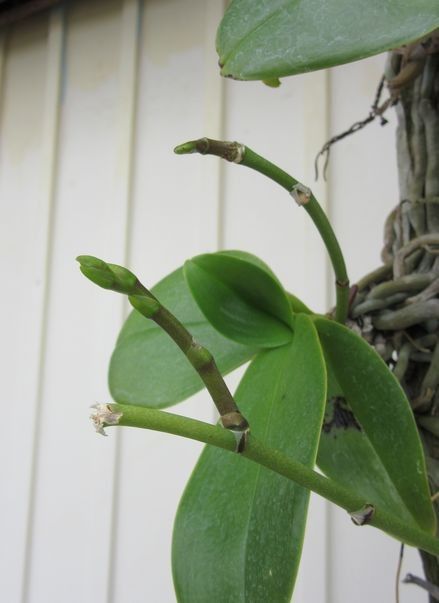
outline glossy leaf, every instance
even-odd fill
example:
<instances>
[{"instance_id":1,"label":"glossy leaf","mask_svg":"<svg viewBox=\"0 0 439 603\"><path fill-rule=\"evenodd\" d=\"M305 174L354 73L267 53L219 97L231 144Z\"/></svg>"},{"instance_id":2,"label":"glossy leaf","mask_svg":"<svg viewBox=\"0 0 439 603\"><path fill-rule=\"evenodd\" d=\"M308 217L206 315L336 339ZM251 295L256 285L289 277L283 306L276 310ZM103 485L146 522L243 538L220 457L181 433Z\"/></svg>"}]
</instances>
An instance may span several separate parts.
<instances>
[{"instance_id":1,"label":"glossy leaf","mask_svg":"<svg viewBox=\"0 0 439 603\"><path fill-rule=\"evenodd\" d=\"M177 598L180 603L232 601L236 603L289 603L300 558L309 496L309 492L284 478L240 456L212 447L205 447L184 493L175 522L173 544L173 571ZM326 379L323 358L317 335L310 318L298 314L293 342L277 349L260 352L247 370L236 394L238 404L250 422L252 435L312 468L314 464L320 432L326 393Z\"/></svg>"},{"instance_id":2,"label":"glossy leaf","mask_svg":"<svg viewBox=\"0 0 439 603\"><path fill-rule=\"evenodd\" d=\"M352 410L399 495L419 526L428 531L433 531L435 527L435 519L430 498L424 458L420 440L409 402L398 382L384 362L368 343L350 330L328 319L318 318L314 321L322 343L340 387Z\"/></svg>"},{"instance_id":3,"label":"glossy leaf","mask_svg":"<svg viewBox=\"0 0 439 603\"><path fill-rule=\"evenodd\" d=\"M269 347L277 347L292 340L292 314L287 295L276 277L263 262L251 254L235 251L228 251L211 254L200 255L186 262L184 269L185 276L192 293L202 312L213 326L223 335L240 343L252 346Z\"/></svg>"},{"instance_id":4,"label":"glossy leaf","mask_svg":"<svg viewBox=\"0 0 439 603\"><path fill-rule=\"evenodd\" d=\"M223 76L246 80L264 80L316 70L357 60L397 47L421 37L439 27L439 3L434 0L317 0L233 0L228 8L217 33L217 47Z\"/></svg>"},{"instance_id":5,"label":"glossy leaf","mask_svg":"<svg viewBox=\"0 0 439 603\"><path fill-rule=\"evenodd\" d=\"M200 378L176 344L152 321L133 311L123 326L111 359L109 374L110 391L115 401L120 403L141 405L153 408L163 408L181 401L205 387ZM166 277L152 289L157 298L185 325L195 338L213 354L221 373L226 374L250 359L257 349L237 344L223 337L209 324L201 313L192 297L181 268Z\"/></svg>"},{"instance_id":6,"label":"glossy leaf","mask_svg":"<svg viewBox=\"0 0 439 603\"><path fill-rule=\"evenodd\" d=\"M225 255L234 257L253 264L269 274L280 286L282 288L281 284L275 275L266 263L256 256L247 252L240 250L224 250L218 253L221 255ZM285 292L290 304L291 310L295 313L301 313L312 314L312 312L300 299L290 292Z\"/></svg>"},{"instance_id":7,"label":"glossy leaf","mask_svg":"<svg viewBox=\"0 0 439 603\"><path fill-rule=\"evenodd\" d=\"M364 500L372 502L384 510L400 518L404 521L416 525L414 518L406 507L384 466L369 440L367 435L355 418L341 388L336 380L327 358L328 389L326 411L319 446L317 463L320 468L327 476L363 496Z\"/></svg>"},{"instance_id":8,"label":"glossy leaf","mask_svg":"<svg viewBox=\"0 0 439 603\"><path fill-rule=\"evenodd\" d=\"M287 292L287 294L290 304L291 309L293 313L298 313L313 314L313 312L298 298L294 295L289 292Z\"/></svg>"}]
</instances>

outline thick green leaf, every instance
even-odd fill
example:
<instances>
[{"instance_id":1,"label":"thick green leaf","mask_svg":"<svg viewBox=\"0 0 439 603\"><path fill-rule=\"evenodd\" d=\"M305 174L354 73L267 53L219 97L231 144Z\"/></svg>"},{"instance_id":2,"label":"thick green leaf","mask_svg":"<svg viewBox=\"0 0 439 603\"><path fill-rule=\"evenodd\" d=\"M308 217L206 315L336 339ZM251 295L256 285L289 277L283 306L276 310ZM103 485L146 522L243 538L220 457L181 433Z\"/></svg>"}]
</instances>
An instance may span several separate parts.
<instances>
[{"instance_id":1,"label":"thick green leaf","mask_svg":"<svg viewBox=\"0 0 439 603\"><path fill-rule=\"evenodd\" d=\"M239 456L216 448L206 447L203 452L184 493L176 518L173 542L173 571L177 598L180 603L230 602L237 603L289 603L300 558L309 496L309 492L282 477ZM310 467L314 466L326 395L326 376L322 353L316 332L309 316L297 315L294 341L278 349L261 352L252 362L239 386L236 396L238 404L250 422L252 433L259 439Z\"/></svg>"},{"instance_id":2,"label":"thick green leaf","mask_svg":"<svg viewBox=\"0 0 439 603\"><path fill-rule=\"evenodd\" d=\"M294 295L288 292L287 291L288 300L289 298L291 308L293 312L294 313L298 313L313 314L313 312L298 298Z\"/></svg>"},{"instance_id":3,"label":"thick green leaf","mask_svg":"<svg viewBox=\"0 0 439 603\"><path fill-rule=\"evenodd\" d=\"M319 445L317 464L326 475L364 497L364 500L375 503L380 508L398 517L404 521L416 525L415 521L402 500L386 469L369 440L367 435L353 415L351 408L335 378L328 359L326 361L328 380L328 395L322 433Z\"/></svg>"},{"instance_id":4,"label":"thick green leaf","mask_svg":"<svg viewBox=\"0 0 439 603\"><path fill-rule=\"evenodd\" d=\"M394 48L423 36L439 26L439 2L435 0L336 0L233 0L228 8L217 33L217 47L223 76L246 80L263 80L316 70L357 60Z\"/></svg>"},{"instance_id":5,"label":"thick green leaf","mask_svg":"<svg viewBox=\"0 0 439 603\"><path fill-rule=\"evenodd\" d=\"M430 498L424 458L422 448L413 415L408 401L399 383L373 348L360 337L345 327L325 318L316 318L315 323L322 343L340 387L352 410L399 495L420 527L431 532L435 529L435 518Z\"/></svg>"},{"instance_id":6,"label":"thick green leaf","mask_svg":"<svg viewBox=\"0 0 439 603\"><path fill-rule=\"evenodd\" d=\"M264 347L277 347L292 340L292 313L287 295L278 280L268 267L259 259L247 253L236 251L227 251L198 256L186 262L184 269L185 276L192 293L201 310L209 321L219 332L233 340L246 345Z\"/></svg>"},{"instance_id":7,"label":"thick green leaf","mask_svg":"<svg viewBox=\"0 0 439 603\"><path fill-rule=\"evenodd\" d=\"M109 374L109 385L114 400L120 403L141 405L153 408L163 408L181 401L205 387L200 378L176 344L156 324L133 311L123 326L111 359ZM256 349L237 344L223 337L209 324L201 313L192 297L180 268L161 281L152 290L158 299L185 325L195 338L213 354L221 372L225 374L247 361L255 354Z\"/></svg>"},{"instance_id":8,"label":"thick green leaf","mask_svg":"<svg viewBox=\"0 0 439 603\"><path fill-rule=\"evenodd\" d=\"M224 250L218 253L221 255L225 255L234 257L253 264L270 275L279 285L282 288L281 284L268 265L256 256L247 252L239 250ZM286 295L289 300L291 309L295 313L301 313L312 314L312 311L298 298L293 294L286 291ZM289 321L289 314L288 319Z\"/></svg>"}]
</instances>

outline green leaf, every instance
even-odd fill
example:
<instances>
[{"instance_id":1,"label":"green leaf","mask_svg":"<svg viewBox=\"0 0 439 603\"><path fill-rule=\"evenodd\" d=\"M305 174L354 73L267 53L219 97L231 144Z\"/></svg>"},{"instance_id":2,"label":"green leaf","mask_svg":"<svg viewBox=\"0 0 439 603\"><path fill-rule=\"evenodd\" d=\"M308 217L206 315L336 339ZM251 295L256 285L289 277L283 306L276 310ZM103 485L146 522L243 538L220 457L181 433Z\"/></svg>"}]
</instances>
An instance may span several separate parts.
<instances>
[{"instance_id":1,"label":"green leaf","mask_svg":"<svg viewBox=\"0 0 439 603\"><path fill-rule=\"evenodd\" d=\"M177 598L180 603L212 602L255 603L289 603L300 559L309 497L309 492L290 481L240 456L212 447L206 447L203 452L183 495L176 518L173 541L173 572ZM293 342L280 348L260 352L247 370L236 394L237 403L250 422L252 434L260 440L310 467L314 465L323 414L326 391L325 367L317 334L309 317L298 314Z\"/></svg>"},{"instance_id":2,"label":"green leaf","mask_svg":"<svg viewBox=\"0 0 439 603\"><path fill-rule=\"evenodd\" d=\"M110 390L114 400L120 403L146 406L152 408L163 408L181 401L203 388L204 384L185 356L168 335L153 322L145 318L134 310L123 326L110 362L109 377ZM166 307L184 324L197 340L213 354L220 371L225 375L247 361L255 354L256 349L237 344L223 337L207 322L194 301L183 276L183 271L180 267L154 287L152 291L162 304Z\"/></svg>"},{"instance_id":3,"label":"green leaf","mask_svg":"<svg viewBox=\"0 0 439 603\"><path fill-rule=\"evenodd\" d=\"M395 48L412 41L432 31L439 26L439 4L436 0L329 0L234 0L227 10L217 32L217 47L223 76L246 80L266 80L325 68L357 60Z\"/></svg>"},{"instance_id":4,"label":"green leaf","mask_svg":"<svg viewBox=\"0 0 439 603\"><path fill-rule=\"evenodd\" d=\"M293 313L298 313L313 314L313 312L298 298L294 295L287 291L287 295L290 303L291 309Z\"/></svg>"},{"instance_id":5,"label":"green leaf","mask_svg":"<svg viewBox=\"0 0 439 603\"><path fill-rule=\"evenodd\" d=\"M246 345L264 347L275 347L288 343L292 338L292 313L287 295L276 277L262 261L248 253L236 251L228 251L211 254L200 255L186 262L183 270L190 289L199 307L208 320L219 332L233 340Z\"/></svg>"},{"instance_id":6,"label":"green leaf","mask_svg":"<svg viewBox=\"0 0 439 603\"><path fill-rule=\"evenodd\" d=\"M364 500L373 502L381 509L386 511L408 523L417 525L413 517L406 507L381 460L375 451L366 433L361 427L353 414L341 388L336 381L329 360L325 359L328 377L328 389L327 402L322 432L319 445L317 463L321 470L330 478L363 496Z\"/></svg>"},{"instance_id":7,"label":"green leaf","mask_svg":"<svg viewBox=\"0 0 439 603\"><path fill-rule=\"evenodd\" d=\"M342 392L393 485L409 511L420 527L428 531L435 531L435 518L429 492L425 463L421 444L412 412L408 401L397 380L374 349L360 337L345 327L325 318L316 318L315 323L322 343Z\"/></svg>"}]
</instances>

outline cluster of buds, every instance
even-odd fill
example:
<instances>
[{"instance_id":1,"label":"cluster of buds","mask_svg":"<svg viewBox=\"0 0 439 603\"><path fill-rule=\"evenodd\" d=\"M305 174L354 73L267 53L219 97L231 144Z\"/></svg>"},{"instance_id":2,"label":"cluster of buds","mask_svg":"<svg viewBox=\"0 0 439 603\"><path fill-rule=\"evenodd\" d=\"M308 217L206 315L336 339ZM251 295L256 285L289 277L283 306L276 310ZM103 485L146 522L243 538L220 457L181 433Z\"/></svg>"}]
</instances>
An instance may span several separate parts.
<instances>
[{"instance_id":1,"label":"cluster of buds","mask_svg":"<svg viewBox=\"0 0 439 603\"><path fill-rule=\"evenodd\" d=\"M127 295L131 304L136 310L147 318L151 318L160 308L160 304L131 271L119 265L108 263L96 257L85 255L81 255L76 258L80 265L81 272L90 280L95 284L105 289L110 290Z\"/></svg>"}]
</instances>

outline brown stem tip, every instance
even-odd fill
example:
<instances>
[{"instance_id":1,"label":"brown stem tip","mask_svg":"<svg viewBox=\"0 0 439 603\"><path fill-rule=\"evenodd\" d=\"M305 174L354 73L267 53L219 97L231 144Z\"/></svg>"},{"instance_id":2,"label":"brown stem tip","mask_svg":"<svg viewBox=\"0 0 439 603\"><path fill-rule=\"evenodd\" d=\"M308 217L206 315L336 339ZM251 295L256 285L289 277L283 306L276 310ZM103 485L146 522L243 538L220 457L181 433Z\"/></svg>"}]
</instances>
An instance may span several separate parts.
<instances>
[{"instance_id":1,"label":"brown stem tip","mask_svg":"<svg viewBox=\"0 0 439 603\"><path fill-rule=\"evenodd\" d=\"M240 143L236 142L221 141L210 139L205 137L200 139L184 143L175 147L174 152L177 154L184 154L199 153L203 155L214 155L231 162L238 163L242 161L245 151L245 146Z\"/></svg>"}]
</instances>

